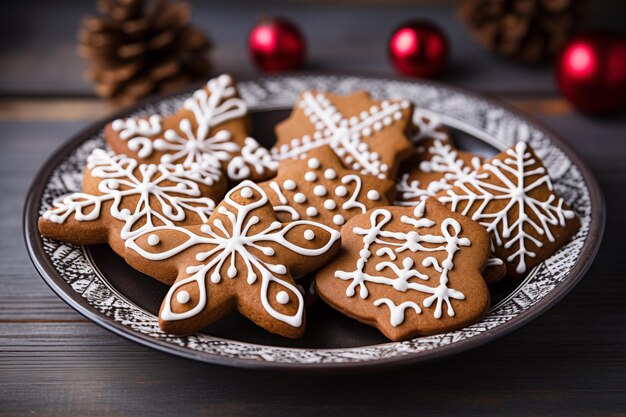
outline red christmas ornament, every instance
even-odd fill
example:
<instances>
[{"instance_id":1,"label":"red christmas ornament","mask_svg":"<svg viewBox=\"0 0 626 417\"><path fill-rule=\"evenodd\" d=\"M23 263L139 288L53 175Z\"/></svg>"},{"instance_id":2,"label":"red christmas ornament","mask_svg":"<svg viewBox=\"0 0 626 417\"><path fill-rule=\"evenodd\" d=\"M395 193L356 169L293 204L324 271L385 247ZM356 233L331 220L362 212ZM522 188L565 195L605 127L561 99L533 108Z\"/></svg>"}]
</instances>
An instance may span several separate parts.
<instances>
[{"instance_id":1,"label":"red christmas ornament","mask_svg":"<svg viewBox=\"0 0 626 417\"><path fill-rule=\"evenodd\" d=\"M290 70L295 69L301 66L304 60L306 52L306 44L303 36L295 24L283 18L264 18L252 28L248 38L248 44L251 55L257 66L264 71L271 72Z\"/></svg>"},{"instance_id":2,"label":"red christmas ornament","mask_svg":"<svg viewBox=\"0 0 626 417\"><path fill-rule=\"evenodd\" d=\"M396 70L404 74L417 77L435 77L443 71L447 61L449 50L448 42L443 32L436 26L430 23L422 21L410 21L397 28L393 33L388 46L389 57Z\"/></svg>"},{"instance_id":3,"label":"red christmas ornament","mask_svg":"<svg viewBox=\"0 0 626 417\"><path fill-rule=\"evenodd\" d=\"M577 37L570 40L560 55L556 68L556 78L562 94L576 107L584 112L595 113L603 113L614 112L626 107L626 39L613 34L603 33L596 33Z\"/></svg>"}]
</instances>

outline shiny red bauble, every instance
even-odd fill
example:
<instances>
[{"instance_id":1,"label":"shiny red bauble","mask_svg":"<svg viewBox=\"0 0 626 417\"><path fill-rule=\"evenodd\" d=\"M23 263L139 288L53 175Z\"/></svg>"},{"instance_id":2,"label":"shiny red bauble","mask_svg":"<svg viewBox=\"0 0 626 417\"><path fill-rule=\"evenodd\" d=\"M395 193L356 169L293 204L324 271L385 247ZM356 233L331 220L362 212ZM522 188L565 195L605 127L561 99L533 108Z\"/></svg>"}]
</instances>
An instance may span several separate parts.
<instances>
[{"instance_id":1,"label":"shiny red bauble","mask_svg":"<svg viewBox=\"0 0 626 417\"><path fill-rule=\"evenodd\" d=\"M570 40L560 55L556 67L556 78L561 92L576 108L589 113L610 113L626 108L626 39L617 35L605 33L595 33L576 37Z\"/></svg>"},{"instance_id":2,"label":"shiny red bauble","mask_svg":"<svg viewBox=\"0 0 626 417\"><path fill-rule=\"evenodd\" d=\"M388 45L389 58L397 71L406 75L418 77L436 77L445 69L449 52L449 44L444 34L438 27L431 23L423 21L410 21L398 27L393 33Z\"/></svg>"},{"instance_id":3,"label":"shiny red bauble","mask_svg":"<svg viewBox=\"0 0 626 417\"><path fill-rule=\"evenodd\" d=\"M300 67L304 61L306 53L306 42L300 31L295 24L285 18L265 18L258 22L252 29L248 37L248 44L250 53L256 65L262 70L266 72L272 72L292 70Z\"/></svg>"}]
</instances>

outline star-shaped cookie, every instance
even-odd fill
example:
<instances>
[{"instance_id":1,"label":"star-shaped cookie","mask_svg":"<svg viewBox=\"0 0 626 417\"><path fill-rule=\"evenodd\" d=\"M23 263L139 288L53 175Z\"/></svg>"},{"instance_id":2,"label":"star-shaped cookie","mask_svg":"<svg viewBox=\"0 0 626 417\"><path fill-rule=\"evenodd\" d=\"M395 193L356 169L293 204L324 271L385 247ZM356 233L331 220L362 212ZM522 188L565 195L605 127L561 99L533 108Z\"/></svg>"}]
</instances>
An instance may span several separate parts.
<instances>
[{"instance_id":1,"label":"star-shaped cookie","mask_svg":"<svg viewBox=\"0 0 626 417\"><path fill-rule=\"evenodd\" d=\"M307 219L319 222L338 229L351 217L378 206L390 205L395 195L395 184L390 180L375 177L344 168L339 159L328 145L310 150L303 159L288 159L281 161L276 177L259 185L267 193L280 221L287 221L301 219Z\"/></svg>"},{"instance_id":2,"label":"star-shaped cookie","mask_svg":"<svg viewBox=\"0 0 626 417\"><path fill-rule=\"evenodd\" d=\"M199 171L206 170L205 180L209 186L215 182L226 181L226 175L233 183L245 179L262 180L273 176L278 163L270 155L268 150L259 145L256 140L248 136L249 128L247 106L244 100L240 97L233 79L228 75L222 75L208 81L205 87L194 92L174 114L166 116L155 114L144 117L135 117L115 120L105 127L105 137L107 142L114 151L132 156L146 163L162 163L181 164L186 168L193 168Z\"/></svg>"},{"instance_id":3,"label":"star-shaped cookie","mask_svg":"<svg viewBox=\"0 0 626 417\"><path fill-rule=\"evenodd\" d=\"M206 224L186 227L162 226L133 237L127 241L126 259L130 265L147 274L164 281L175 281L162 304L159 315L160 327L168 333L186 334L200 329L216 321L234 307L251 320L268 331L291 338L300 337L304 331L305 317L303 296L293 280L315 269L335 256L340 247L339 232L320 223L304 220L282 223L278 221L263 189L250 181L245 181L227 193Z\"/></svg>"},{"instance_id":4,"label":"star-shaped cookie","mask_svg":"<svg viewBox=\"0 0 626 417\"><path fill-rule=\"evenodd\" d=\"M277 141L271 151L273 156L280 160L302 157L315 148L327 145L331 147L346 167L363 173L383 178L395 178L399 162L412 153L412 147L405 134L413 106L408 100L373 100L366 92L358 92L348 96L342 96L316 91L305 91L297 102L289 118L277 125L276 130Z\"/></svg>"},{"instance_id":5,"label":"star-shaped cookie","mask_svg":"<svg viewBox=\"0 0 626 417\"><path fill-rule=\"evenodd\" d=\"M207 221L215 206L214 200L205 196L211 194L211 188L194 178L195 172L182 169L182 166L146 164L140 164L137 160L100 149L95 149L89 157L83 180L83 191L64 196L53 202L52 206L41 215L38 225L40 233L46 237L78 244L91 244L108 243L115 252L123 256L124 252L124 241L154 227L194 224L200 224Z\"/></svg>"}]
</instances>

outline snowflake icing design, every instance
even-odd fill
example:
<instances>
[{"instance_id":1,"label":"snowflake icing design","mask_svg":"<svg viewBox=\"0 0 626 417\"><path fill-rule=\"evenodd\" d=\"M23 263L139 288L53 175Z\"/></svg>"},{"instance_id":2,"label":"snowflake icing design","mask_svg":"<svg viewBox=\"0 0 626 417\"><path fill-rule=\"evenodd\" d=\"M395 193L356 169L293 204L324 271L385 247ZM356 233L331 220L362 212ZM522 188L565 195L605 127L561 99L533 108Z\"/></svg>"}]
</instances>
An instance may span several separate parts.
<instances>
[{"instance_id":1,"label":"snowflake icing design","mask_svg":"<svg viewBox=\"0 0 626 417\"><path fill-rule=\"evenodd\" d=\"M350 282L345 294L352 298L356 293L357 288L361 298L366 299L369 294L367 283L389 286L400 292L415 291L431 295L423 300L423 306L428 308L435 304L433 315L438 320L443 314L443 304L447 304L447 315L452 316L456 315L450 299L465 300L465 294L448 286L448 272L454 268L453 260L456 253L462 247L471 246L469 238L459 237L461 226L455 219L447 218L440 225L441 235L420 233L420 229L433 227L436 222L424 217L425 201L414 207L413 216L402 216L400 220L404 224L412 226L415 230L406 233L382 230L392 219L392 213L385 209L375 209L370 216L371 228L354 227L352 231L356 234L363 236L363 247L360 251L355 271L337 271L333 274L336 278ZM433 256L426 257L421 264L425 267L431 267L439 277L436 287L416 282L413 278L423 281L430 281L429 275L418 271L410 255L401 260L401 267L394 263L405 250L413 253L422 252L446 252L446 257L441 263ZM375 306L386 305L390 308L392 326L396 327L404 321L404 310L411 308L419 315L423 311L415 302L406 302L397 306L388 298L381 298L373 301ZM374 266L375 271L392 270L396 278L391 278L365 272L366 267L373 255L371 248L373 244L380 246L375 253L376 257L388 257L391 261L381 261Z\"/></svg>"},{"instance_id":2,"label":"snowflake icing design","mask_svg":"<svg viewBox=\"0 0 626 417\"><path fill-rule=\"evenodd\" d=\"M397 183L398 194L402 198L394 203L397 205L406 206L412 206L417 204L421 201L434 196L441 191L452 188L454 182L458 180L464 181L478 176L477 171L481 165L481 159L477 156L472 157L469 166L460 156L459 151L450 144L438 139L433 141L427 149L423 148L418 151L423 153L427 153L431 155L429 160L421 161L418 168L419 172L432 173L439 173L443 176L438 180L432 181L425 187L421 184L419 180L411 180L411 173L404 173ZM487 178L484 175L482 179Z\"/></svg>"},{"instance_id":3,"label":"snowflake icing design","mask_svg":"<svg viewBox=\"0 0 626 417\"><path fill-rule=\"evenodd\" d=\"M526 271L527 257L533 258L538 255L528 247L529 243L542 248L541 237L545 237L552 243L555 239L550 226L565 226L566 220L575 218L575 212L564 208L564 201L551 192L546 200L540 200L532 196L532 192L540 187L546 187L552 192L553 187L546 169L538 163L529 150L528 144L519 141L515 146L507 150L505 160L495 159L485 164L479 174L456 181L454 187L438 197L439 201L449 206L452 210L468 216L482 225L490 232L495 245L510 249L517 245L517 249L506 258L507 262L516 263L516 272L521 274ZM506 206L501 210L490 212L488 207L494 201L506 201ZM532 234L525 231L525 226L532 231ZM531 214L537 219L532 219Z\"/></svg>"},{"instance_id":4,"label":"snowflake icing design","mask_svg":"<svg viewBox=\"0 0 626 417\"><path fill-rule=\"evenodd\" d=\"M183 166L204 174L201 178L206 184L211 185L221 177L221 166L230 161L233 167L228 166L227 172L232 172L238 176L230 179L242 179L249 175L251 170L247 165L252 166L259 174L276 169L277 162L269 157L269 152L263 153L257 141L252 138L246 138L243 149L236 143L232 141L233 135L229 130L220 130L210 135L214 128L226 122L242 118L248 113L245 101L238 97L231 77L224 75L208 81L206 89L200 89L184 102L183 108L190 111L194 119L182 118L179 123L179 131L169 129L163 132L161 116L153 115L147 119L132 118L115 120L112 124L112 129L119 133L120 139L127 140L129 149L137 153L139 158L147 158L155 151L165 152L159 160L163 163L172 163L179 161ZM150 138L158 136L155 140Z\"/></svg>"},{"instance_id":5,"label":"snowflake icing design","mask_svg":"<svg viewBox=\"0 0 626 417\"><path fill-rule=\"evenodd\" d=\"M293 138L290 143L273 148L272 152L277 159L298 158L305 156L308 151L328 144L346 164L353 169L362 173L377 176L382 179L387 178L387 173L390 168L387 164L381 162L379 154L370 150L370 146L363 139L371 136L374 132L378 132L402 119L402 111L410 106L409 102L405 100L394 102L383 100L380 106L373 106L367 111L363 111L358 115L346 119L323 93L313 94L307 91L303 95L298 104L316 130L312 135L306 135L301 138Z\"/></svg>"},{"instance_id":6,"label":"snowflake icing design","mask_svg":"<svg viewBox=\"0 0 626 417\"><path fill-rule=\"evenodd\" d=\"M57 223L64 223L71 214L79 221L90 221L100 217L102 204L107 201L112 201L110 213L116 219L124 222L120 235L123 240L136 236L159 225L172 225L185 219L188 212L195 213L203 223L207 221L215 206L213 200L202 196L198 184L185 176L189 174L179 166L140 164L135 159L105 151L97 148L88 158L88 168L93 177L101 179L98 185L100 196L80 192L71 194L53 202L52 207L42 214L42 218ZM134 209L122 208L127 196L139 196ZM152 206L151 197L160 203L160 210ZM143 222L140 227L134 227Z\"/></svg>"},{"instance_id":7,"label":"snowflake icing design","mask_svg":"<svg viewBox=\"0 0 626 417\"><path fill-rule=\"evenodd\" d=\"M280 254L274 249L276 245L304 257L314 257L324 255L340 236L338 232L322 224L311 221L301 220L284 224L277 221L272 221L264 227L267 220L255 215L254 211L268 204L268 198L262 189L250 181L244 181L226 195L216 212L228 219L226 224L218 218L211 218L209 222L201 226L198 234L185 227L159 227L147 232L149 246L151 236L158 237L153 233L161 231L184 233L188 237L184 242L173 248L168 247L165 252L156 252L142 248L137 242L139 235L127 241L126 246L145 258L151 260L165 260L199 245L194 258L200 263L184 268L189 277L177 280L166 295L160 317L165 321L182 320L193 317L200 313L207 305L207 281L217 285L223 278L234 279L240 274L236 266L236 258L242 258L246 269L242 274L250 286L261 279L260 298L264 309L275 319L294 327L300 327L303 323L304 300L300 290L287 279L289 269L280 262ZM298 306L296 314L290 316L277 311L270 303L268 292L272 282L291 292L291 297L284 289L276 294L276 303L285 304L294 296ZM328 238L320 248L305 248L292 240L298 229L304 229L303 236L308 241L315 239L321 231L326 233ZM197 303L182 313L174 312L172 306L174 299L180 305L185 306L189 301L189 293L182 288L190 284L195 284L199 290L200 296ZM247 204L241 204L231 199L235 192L246 198L252 198L256 193L260 196ZM256 230L253 234L250 229Z\"/></svg>"}]
</instances>

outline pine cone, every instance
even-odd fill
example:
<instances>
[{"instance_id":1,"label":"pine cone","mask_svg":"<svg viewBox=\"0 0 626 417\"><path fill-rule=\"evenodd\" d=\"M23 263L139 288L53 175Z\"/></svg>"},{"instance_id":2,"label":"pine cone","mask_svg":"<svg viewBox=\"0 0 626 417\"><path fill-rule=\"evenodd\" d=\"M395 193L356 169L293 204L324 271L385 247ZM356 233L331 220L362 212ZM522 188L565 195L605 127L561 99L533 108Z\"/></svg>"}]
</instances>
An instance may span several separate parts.
<instances>
[{"instance_id":1,"label":"pine cone","mask_svg":"<svg viewBox=\"0 0 626 417\"><path fill-rule=\"evenodd\" d=\"M165 0L153 0L147 4L142 0L99 0L98 5L101 15L84 18L78 35L78 53L90 62L90 69L86 75L94 82L97 94L119 103L129 104L149 94L176 89L207 76L210 69L208 54L212 44L202 31L190 25L190 8L187 3Z\"/></svg>"},{"instance_id":2,"label":"pine cone","mask_svg":"<svg viewBox=\"0 0 626 417\"><path fill-rule=\"evenodd\" d=\"M582 0L464 0L461 4L458 11L459 17L469 28L474 38L488 48L503 56L526 62L536 62L547 61L555 57L571 36L577 31L581 24L586 1Z\"/></svg>"}]
</instances>

